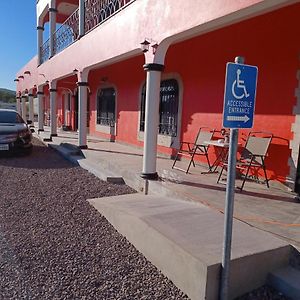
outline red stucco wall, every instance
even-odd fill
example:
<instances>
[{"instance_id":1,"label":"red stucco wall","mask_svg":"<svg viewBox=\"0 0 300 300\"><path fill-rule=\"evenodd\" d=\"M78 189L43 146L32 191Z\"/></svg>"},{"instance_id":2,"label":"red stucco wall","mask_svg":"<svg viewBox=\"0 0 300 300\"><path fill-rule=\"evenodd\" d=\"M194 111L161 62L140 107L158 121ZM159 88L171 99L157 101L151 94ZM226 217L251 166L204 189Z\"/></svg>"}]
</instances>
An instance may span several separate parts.
<instances>
[{"instance_id":1,"label":"red stucco wall","mask_svg":"<svg viewBox=\"0 0 300 300\"><path fill-rule=\"evenodd\" d=\"M182 140L193 140L199 127L204 124L221 130L222 124L222 116L224 85L226 62L233 61L235 56L240 55L245 57L246 63L258 66L259 70L254 130L270 131L275 135L269 153L269 158L266 163L268 167L270 179L284 180L289 173L288 160L290 155L289 142L293 137L291 130L291 125L294 121L293 110L296 100L294 95L297 84L296 73L299 67L300 39L300 28L298 24L300 5L298 4L203 35L171 46L167 53L165 73L175 72L181 77L183 84ZM89 80L92 94L90 98L92 111L90 131L95 133L95 101L97 90L101 85L101 78L106 77L108 83L113 84L117 90L117 140L137 145L142 145L137 140L140 92L141 86L145 79L145 74L142 68L144 62L143 57L139 56L89 73ZM240 140L245 137L248 131L240 131ZM170 153L170 149L159 147L160 151Z\"/></svg>"},{"instance_id":2,"label":"red stucco wall","mask_svg":"<svg viewBox=\"0 0 300 300\"><path fill-rule=\"evenodd\" d=\"M166 61L167 71L177 71L182 77L184 88L184 97L182 131L183 139L192 139L195 135L199 125L208 125L220 129L222 125L222 117L225 67L227 61L234 61L234 56L241 55L245 57L246 63L258 66L259 70L255 116L253 130L271 131L275 135L269 152L269 158L266 163L270 172L271 179L284 180L289 172L288 159L290 155L289 142L293 137L290 126L294 122L293 107L296 103L295 89L298 85L296 75L299 68L300 41L297 37L300 33L300 29L297 23L300 11L300 4L231 26L173 46L168 52ZM240 131L240 139L246 136L250 130ZM178 63L178 57L184 58Z\"/></svg>"}]
</instances>

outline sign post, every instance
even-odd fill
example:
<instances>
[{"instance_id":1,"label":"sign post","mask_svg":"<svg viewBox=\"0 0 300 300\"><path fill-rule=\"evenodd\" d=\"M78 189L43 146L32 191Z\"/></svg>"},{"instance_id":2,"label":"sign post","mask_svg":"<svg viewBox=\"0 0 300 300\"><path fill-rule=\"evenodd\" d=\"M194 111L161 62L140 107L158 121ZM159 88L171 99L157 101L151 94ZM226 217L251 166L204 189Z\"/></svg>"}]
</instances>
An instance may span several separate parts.
<instances>
[{"instance_id":1,"label":"sign post","mask_svg":"<svg viewBox=\"0 0 300 300\"><path fill-rule=\"evenodd\" d=\"M235 63L227 63L224 98L223 119L223 128L230 128L230 137L229 150L226 195L224 227L224 234L222 258L222 269L221 278L220 299L223 300L227 300L229 295L229 278L231 251L233 217L234 201L234 195L236 172L236 165L238 138L238 128L252 128L255 104L257 76L257 67L244 65L244 57L235 57Z\"/></svg>"}]
</instances>

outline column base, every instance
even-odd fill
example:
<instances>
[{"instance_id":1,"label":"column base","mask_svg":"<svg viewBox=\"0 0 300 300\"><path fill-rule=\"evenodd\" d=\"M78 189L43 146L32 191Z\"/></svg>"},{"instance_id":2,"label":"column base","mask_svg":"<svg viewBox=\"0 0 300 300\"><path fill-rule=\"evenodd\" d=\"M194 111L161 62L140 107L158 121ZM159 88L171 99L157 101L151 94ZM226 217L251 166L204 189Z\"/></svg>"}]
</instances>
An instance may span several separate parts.
<instances>
[{"instance_id":1,"label":"column base","mask_svg":"<svg viewBox=\"0 0 300 300\"><path fill-rule=\"evenodd\" d=\"M151 180L158 180L158 176L157 172L153 173L141 173L141 178Z\"/></svg>"},{"instance_id":2,"label":"column base","mask_svg":"<svg viewBox=\"0 0 300 300\"><path fill-rule=\"evenodd\" d=\"M88 146L86 145L82 145L78 147L81 149L88 149Z\"/></svg>"},{"instance_id":3,"label":"column base","mask_svg":"<svg viewBox=\"0 0 300 300\"><path fill-rule=\"evenodd\" d=\"M50 134L50 137L57 137L59 135L55 134Z\"/></svg>"}]
</instances>

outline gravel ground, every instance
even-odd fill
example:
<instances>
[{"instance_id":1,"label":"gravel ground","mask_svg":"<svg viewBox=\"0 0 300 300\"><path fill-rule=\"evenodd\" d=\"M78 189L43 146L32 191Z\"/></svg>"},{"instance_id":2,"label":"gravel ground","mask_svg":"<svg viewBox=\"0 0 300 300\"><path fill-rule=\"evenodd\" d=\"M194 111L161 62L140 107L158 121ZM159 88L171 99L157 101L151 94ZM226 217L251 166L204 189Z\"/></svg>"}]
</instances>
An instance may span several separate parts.
<instances>
[{"instance_id":1,"label":"gravel ground","mask_svg":"<svg viewBox=\"0 0 300 300\"><path fill-rule=\"evenodd\" d=\"M149 262L94 209L89 205L86 199L135 192L125 185L115 185L104 182L79 167L73 166L39 141L35 140L34 152L29 156L5 157L0 159L0 299L115 299L189 299L165 277Z\"/></svg>"}]
</instances>

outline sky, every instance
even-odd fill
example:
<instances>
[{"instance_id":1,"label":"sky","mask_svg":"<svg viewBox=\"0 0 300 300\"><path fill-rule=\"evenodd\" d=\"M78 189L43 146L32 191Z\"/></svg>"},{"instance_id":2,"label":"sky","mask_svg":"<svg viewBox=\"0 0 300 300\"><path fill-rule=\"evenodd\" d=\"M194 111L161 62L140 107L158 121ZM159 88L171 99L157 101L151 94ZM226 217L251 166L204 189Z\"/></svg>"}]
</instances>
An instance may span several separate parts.
<instances>
[{"instance_id":1,"label":"sky","mask_svg":"<svg viewBox=\"0 0 300 300\"><path fill-rule=\"evenodd\" d=\"M36 38L36 0L0 0L0 88L7 88L13 90L17 89L14 81L17 72L30 60L37 54Z\"/></svg>"}]
</instances>

